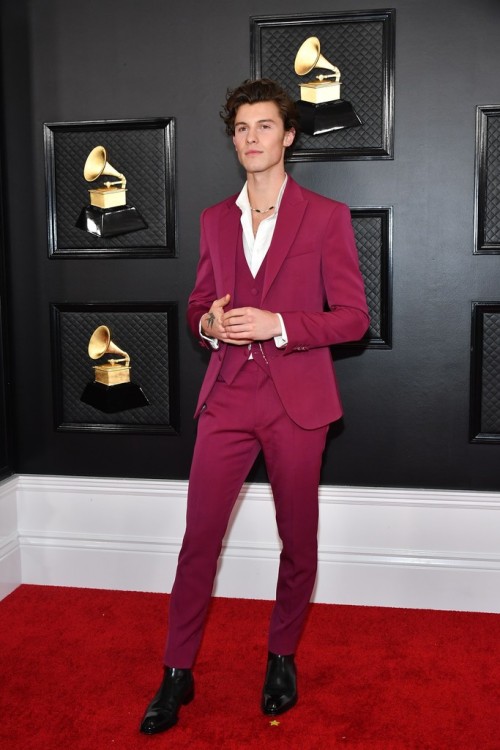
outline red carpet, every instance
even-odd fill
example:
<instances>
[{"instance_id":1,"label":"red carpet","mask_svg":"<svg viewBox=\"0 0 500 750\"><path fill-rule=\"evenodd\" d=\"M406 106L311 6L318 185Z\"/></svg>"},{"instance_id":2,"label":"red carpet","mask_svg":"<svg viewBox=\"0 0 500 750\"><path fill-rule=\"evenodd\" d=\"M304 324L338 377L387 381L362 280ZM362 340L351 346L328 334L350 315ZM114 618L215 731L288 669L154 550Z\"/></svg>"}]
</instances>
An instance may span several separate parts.
<instances>
[{"instance_id":1,"label":"red carpet","mask_svg":"<svg viewBox=\"0 0 500 750\"><path fill-rule=\"evenodd\" d=\"M196 696L194 702L181 710L179 725L165 734L149 737L138 734L139 721L160 680L168 597L164 595L23 585L0 603L0 747L4 750L82 750L174 748L178 750L296 750L346 748L350 750L500 750L500 615L458 613L314 604L297 658L300 697L298 705L274 726L259 711L259 699L266 658L266 634L271 602L215 599L196 671Z\"/></svg>"}]
</instances>

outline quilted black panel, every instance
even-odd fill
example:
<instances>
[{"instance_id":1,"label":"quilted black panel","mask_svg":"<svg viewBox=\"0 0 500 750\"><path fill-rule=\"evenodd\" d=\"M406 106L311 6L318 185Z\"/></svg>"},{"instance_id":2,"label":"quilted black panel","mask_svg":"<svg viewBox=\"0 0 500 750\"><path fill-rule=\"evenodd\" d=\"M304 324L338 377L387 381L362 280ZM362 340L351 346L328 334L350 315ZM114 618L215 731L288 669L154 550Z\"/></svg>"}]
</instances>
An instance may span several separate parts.
<instances>
[{"instance_id":1,"label":"quilted black panel","mask_svg":"<svg viewBox=\"0 0 500 750\"><path fill-rule=\"evenodd\" d=\"M500 435L500 312L490 313L486 312L483 317L483 334L481 407L481 432Z\"/></svg>"},{"instance_id":2,"label":"quilted black panel","mask_svg":"<svg viewBox=\"0 0 500 750\"><path fill-rule=\"evenodd\" d=\"M484 240L487 245L500 245L500 115L487 117L486 186Z\"/></svg>"},{"instance_id":3,"label":"quilted black panel","mask_svg":"<svg viewBox=\"0 0 500 750\"><path fill-rule=\"evenodd\" d=\"M390 295L392 286L390 277L391 271L390 208L383 209L352 209L352 220L358 251L361 271L364 279L367 299L371 321L369 330L363 341L366 345L367 341L373 345L390 345L390 320L391 302Z\"/></svg>"}]
</instances>

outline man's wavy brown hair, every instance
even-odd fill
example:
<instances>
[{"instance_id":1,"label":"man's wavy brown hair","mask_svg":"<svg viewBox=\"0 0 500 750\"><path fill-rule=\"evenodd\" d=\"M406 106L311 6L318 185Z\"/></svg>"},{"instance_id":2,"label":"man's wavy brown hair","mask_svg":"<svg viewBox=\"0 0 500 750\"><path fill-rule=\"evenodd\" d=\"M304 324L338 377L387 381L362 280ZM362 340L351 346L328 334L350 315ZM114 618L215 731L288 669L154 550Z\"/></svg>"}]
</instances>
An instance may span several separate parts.
<instances>
[{"instance_id":1,"label":"man's wavy brown hair","mask_svg":"<svg viewBox=\"0 0 500 750\"><path fill-rule=\"evenodd\" d=\"M278 83L269 79L247 79L235 89L228 89L226 95L226 101L220 114L225 124L227 135L233 136L235 132L235 121L239 107L244 104L252 104L260 102L273 101L277 106L284 125L285 131L295 130L295 136L293 144L286 149L287 153L291 150L296 141L300 131L299 115L295 103Z\"/></svg>"}]
</instances>

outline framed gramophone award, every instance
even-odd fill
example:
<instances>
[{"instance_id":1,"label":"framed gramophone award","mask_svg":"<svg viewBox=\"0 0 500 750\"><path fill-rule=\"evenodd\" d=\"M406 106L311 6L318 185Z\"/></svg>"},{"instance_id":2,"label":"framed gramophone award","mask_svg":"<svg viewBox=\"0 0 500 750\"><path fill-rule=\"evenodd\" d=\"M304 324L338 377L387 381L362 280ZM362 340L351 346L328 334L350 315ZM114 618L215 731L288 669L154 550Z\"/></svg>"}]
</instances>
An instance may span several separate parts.
<instances>
[{"instance_id":1,"label":"framed gramophone award","mask_svg":"<svg viewBox=\"0 0 500 750\"><path fill-rule=\"evenodd\" d=\"M44 132L49 257L176 257L175 124L174 118L154 118L140 120L61 123L45 123Z\"/></svg>"},{"instance_id":2,"label":"framed gramophone award","mask_svg":"<svg viewBox=\"0 0 500 750\"><path fill-rule=\"evenodd\" d=\"M51 319L54 409L54 420L57 431L122 432L177 435L179 430L178 317L177 303L147 302L143 303L89 303L85 304L53 303L51 307Z\"/></svg>"},{"instance_id":3,"label":"framed gramophone award","mask_svg":"<svg viewBox=\"0 0 500 750\"><path fill-rule=\"evenodd\" d=\"M255 16L250 19L251 45L251 74L254 78L265 77L278 81L297 103L302 131L296 147L288 158L289 161L393 159L395 9L380 10L321 14L300 14L288 16Z\"/></svg>"}]
</instances>

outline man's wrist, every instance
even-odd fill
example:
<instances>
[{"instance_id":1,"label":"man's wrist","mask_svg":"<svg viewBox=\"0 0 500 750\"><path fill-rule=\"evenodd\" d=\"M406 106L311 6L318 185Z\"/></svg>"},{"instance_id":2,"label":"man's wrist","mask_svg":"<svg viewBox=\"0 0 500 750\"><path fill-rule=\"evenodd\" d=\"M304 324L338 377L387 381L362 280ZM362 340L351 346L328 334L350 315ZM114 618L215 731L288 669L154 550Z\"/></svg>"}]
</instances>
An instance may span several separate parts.
<instances>
[{"instance_id":1,"label":"man's wrist","mask_svg":"<svg viewBox=\"0 0 500 750\"><path fill-rule=\"evenodd\" d=\"M202 321L204 316L201 317L199 323L199 334L201 338L210 343L211 347L214 349L219 349L219 342L216 338L206 334L203 328Z\"/></svg>"}]
</instances>

